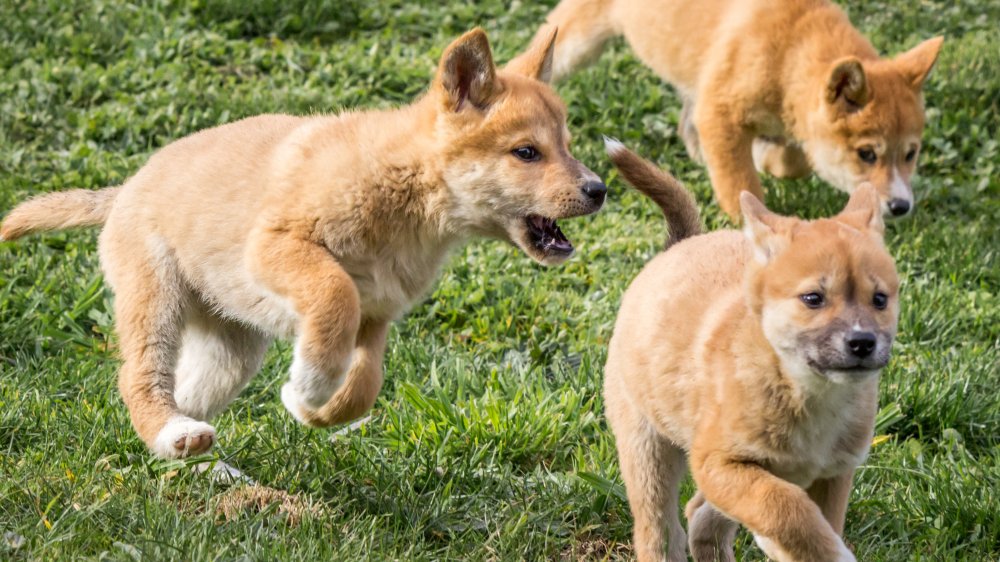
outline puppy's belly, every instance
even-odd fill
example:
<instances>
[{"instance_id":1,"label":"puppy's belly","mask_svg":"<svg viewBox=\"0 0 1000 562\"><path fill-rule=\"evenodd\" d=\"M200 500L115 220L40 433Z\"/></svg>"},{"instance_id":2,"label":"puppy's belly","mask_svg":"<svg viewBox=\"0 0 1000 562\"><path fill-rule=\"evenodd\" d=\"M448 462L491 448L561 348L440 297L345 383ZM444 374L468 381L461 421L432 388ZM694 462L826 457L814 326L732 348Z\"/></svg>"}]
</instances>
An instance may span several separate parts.
<instances>
[{"instance_id":1,"label":"puppy's belly","mask_svg":"<svg viewBox=\"0 0 1000 562\"><path fill-rule=\"evenodd\" d=\"M300 316L289 299L272 291L257 280L241 260L234 258L240 251L215 255L213 259L191 260L185 274L192 286L215 312L253 327L273 337L289 338L295 335ZM362 316L392 321L404 313L416 299L425 293L435 278L444 255L443 251L427 256L415 253L408 260L339 258L341 264L353 280L360 296Z\"/></svg>"},{"instance_id":2,"label":"puppy's belly","mask_svg":"<svg viewBox=\"0 0 1000 562\"><path fill-rule=\"evenodd\" d=\"M299 318L290 299L277 294L258 283L246 272L241 272L215 281L208 299L223 315L240 321L274 337L288 338L294 335Z\"/></svg>"}]
</instances>

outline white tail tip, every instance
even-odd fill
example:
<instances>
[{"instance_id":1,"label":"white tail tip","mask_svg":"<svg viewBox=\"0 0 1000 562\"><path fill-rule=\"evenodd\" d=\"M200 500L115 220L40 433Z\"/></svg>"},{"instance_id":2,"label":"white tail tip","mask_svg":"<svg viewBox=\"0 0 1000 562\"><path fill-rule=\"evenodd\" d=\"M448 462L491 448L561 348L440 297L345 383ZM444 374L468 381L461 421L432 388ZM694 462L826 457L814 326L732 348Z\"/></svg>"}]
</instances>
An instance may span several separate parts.
<instances>
[{"instance_id":1,"label":"white tail tip","mask_svg":"<svg viewBox=\"0 0 1000 562\"><path fill-rule=\"evenodd\" d=\"M617 153L626 149L625 145L618 140L614 138L606 136L603 136L606 151L609 155L613 155Z\"/></svg>"}]
</instances>

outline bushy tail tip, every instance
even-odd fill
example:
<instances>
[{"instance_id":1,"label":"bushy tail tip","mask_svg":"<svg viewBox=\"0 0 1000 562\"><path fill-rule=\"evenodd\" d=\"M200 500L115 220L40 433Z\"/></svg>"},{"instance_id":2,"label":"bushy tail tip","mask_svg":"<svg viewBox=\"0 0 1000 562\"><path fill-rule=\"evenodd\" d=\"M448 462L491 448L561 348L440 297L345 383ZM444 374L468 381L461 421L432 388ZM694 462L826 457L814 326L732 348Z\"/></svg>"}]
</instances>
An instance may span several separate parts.
<instances>
[{"instance_id":1,"label":"bushy tail tip","mask_svg":"<svg viewBox=\"0 0 1000 562\"><path fill-rule=\"evenodd\" d=\"M637 155L616 139L605 136L604 140L607 153L619 172L632 186L655 202L661 209L668 224L669 233L665 246L667 248L688 237L699 234L702 230L698 208L692 195L677 179L655 165Z\"/></svg>"}]
</instances>

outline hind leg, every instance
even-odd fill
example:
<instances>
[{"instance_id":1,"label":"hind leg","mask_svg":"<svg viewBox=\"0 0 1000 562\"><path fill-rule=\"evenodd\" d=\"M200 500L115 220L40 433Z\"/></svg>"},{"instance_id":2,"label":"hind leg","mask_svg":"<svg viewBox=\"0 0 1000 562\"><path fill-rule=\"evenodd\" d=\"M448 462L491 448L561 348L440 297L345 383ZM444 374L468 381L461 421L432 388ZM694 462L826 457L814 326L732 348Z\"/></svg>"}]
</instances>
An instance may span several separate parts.
<instances>
[{"instance_id":1,"label":"hind leg","mask_svg":"<svg viewBox=\"0 0 1000 562\"><path fill-rule=\"evenodd\" d=\"M735 562L733 544L739 524L723 515L704 499L703 495L699 491L686 505L685 511L688 522L689 543L691 554L695 562Z\"/></svg>"},{"instance_id":2,"label":"hind leg","mask_svg":"<svg viewBox=\"0 0 1000 562\"><path fill-rule=\"evenodd\" d=\"M212 426L184 415L178 409L174 399L174 369L181 337L181 327L190 296L179 270L170 253L161 243L151 239L130 240L120 243L109 228L102 234L101 255L107 278L115 290L116 330L123 362L119 372L119 388L137 433L155 454L164 458L177 458L201 453L209 449L215 440L215 431ZM144 241L147 246L147 254L139 251Z\"/></svg>"},{"instance_id":3,"label":"hind leg","mask_svg":"<svg viewBox=\"0 0 1000 562\"><path fill-rule=\"evenodd\" d=\"M199 306L192 308L185 318L180 349L180 355L176 369L176 383L174 397L181 412L194 419L206 421L216 416L235 398L261 366L270 338L241 324L223 319Z\"/></svg>"},{"instance_id":4,"label":"hind leg","mask_svg":"<svg viewBox=\"0 0 1000 562\"><path fill-rule=\"evenodd\" d=\"M755 166L758 171L767 173L775 177L792 179L805 177L813 172L807 157L799 146L787 143L784 139L756 138L753 142L753 157Z\"/></svg>"}]
</instances>

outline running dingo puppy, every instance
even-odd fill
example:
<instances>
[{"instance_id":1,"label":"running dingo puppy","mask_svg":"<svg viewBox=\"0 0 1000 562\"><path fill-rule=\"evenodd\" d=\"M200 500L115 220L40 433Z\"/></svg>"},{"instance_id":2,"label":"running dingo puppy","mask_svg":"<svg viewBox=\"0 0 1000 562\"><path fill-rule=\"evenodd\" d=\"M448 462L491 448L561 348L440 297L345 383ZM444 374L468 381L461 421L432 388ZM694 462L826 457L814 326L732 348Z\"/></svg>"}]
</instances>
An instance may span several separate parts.
<instances>
[{"instance_id":1,"label":"running dingo puppy","mask_svg":"<svg viewBox=\"0 0 1000 562\"><path fill-rule=\"evenodd\" d=\"M0 237L10 240L34 231L103 224L99 245L102 266L115 293L116 326L123 360L118 384L138 434L157 455L177 458L207 451L217 437L207 421L227 406L260 367L267 347L274 337L295 337L290 379L280 391L284 406L302 423L325 427L358 418L372 406L383 382L382 359L389 324L428 291L449 251L474 235L508 240L541 264L561 264L574 250L555 220L597 212L604 202L607 189L597 176L570 155L565 106L548 85L554 28L503 70L495 67L486 34L478 28L458 38L444 52L430 91L412 105L389 111L350 112L333 116L262 115L197 133L164 147L124 185L95 191L77 190L40 196L13 209L0 228Z\"/></svg>"},{"instance_id":2,"label":"running dingo puppy","mask_svg":"<svg viewBox=\"0 0 1000 562\"><path fill-rule=\"evenodd\" d=\"M678 489L688 465L698 490L686 507L690 549L695 561L734 560L732 543L739 524L748 527L765 553L775 560L805 562L854 561L854 557L841 538L853 472L869 451L877 408L879 371L887 364L897 327L899 283L893 261L883 244L883 227L877 192L869 185L858 186L842 213L828 219L805 221L773 214L749 192L741 195L745 233L729 230L685 238L699 231L693 199L677 181L613 141L608 150L624 178L660 205L670 222L669 249L649 262L624 295L609 350L604 391L608 421L614 433L634 524L634 547L640 561L664 560L664 538L667 561L685 562L686 535L677 515Z\"/></svg>"},{"instance_id":3,"label":"running dingo puppy","mask_svg":"<svg viewBox=\"0 0 1000 562\"><path fill-rule=\"evenodd\" d=\"M804 177L814 170L823 180L849 193L864 182L876 186L884 213L902 217L912 209L914 200L910 179L915 170L925 120L921 89L937 57L943 38L933 38L892 59L881 59L867 39L853 27L842 10L826 0L563 0L546 19L560 29L553 66L556 79L599 54L607 39L623 34L638 57L662 78L674 85L683 101L680 132L691 158L705 162L721 209L738 221L740 193L746 189L763 201L762 185L754 167L778 177Z\"/></svg>"}]
</instances>

